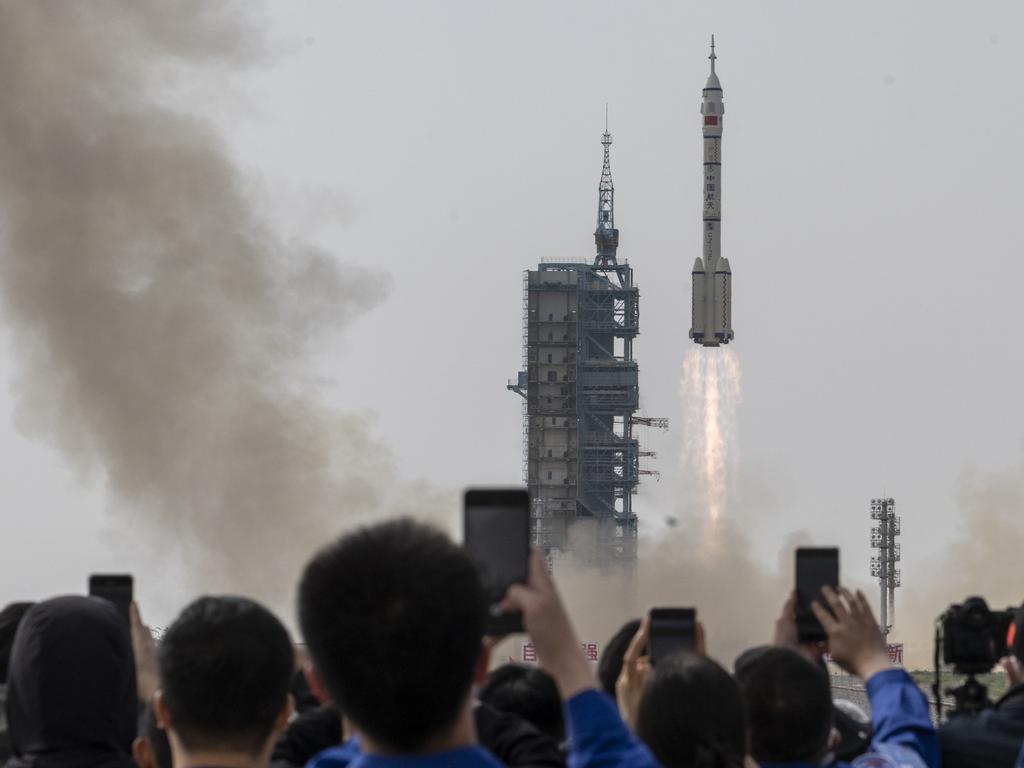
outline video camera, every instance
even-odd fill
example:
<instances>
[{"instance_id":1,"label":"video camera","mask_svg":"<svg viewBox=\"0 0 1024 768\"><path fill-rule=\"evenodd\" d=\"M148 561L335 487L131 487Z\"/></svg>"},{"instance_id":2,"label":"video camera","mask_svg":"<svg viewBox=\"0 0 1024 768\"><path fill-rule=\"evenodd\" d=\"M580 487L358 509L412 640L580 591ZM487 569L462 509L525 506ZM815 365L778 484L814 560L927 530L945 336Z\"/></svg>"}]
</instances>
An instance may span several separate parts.
<instances>
[{"instance_id":1,"label":"video camera","mask_svg":"<svg viewBox=\"0 0 1024 768\"><path fill-rule=\"evenodd\" d=\"M976 679L976 675L988 672L1004 657L1013 654L1024 657L1024 626L1024 610L1010 608L1000 611L992 611L983 597L971 596L961 604L953 604L937 619L935 642L935 680L933 686L938 714L941 720L943 692L952 695L956 703L950 715L978 712L991 706L986 686ZM961 686L941 691L939 653L940 647L942 651L942 662L958 674L966 675L967 679Z\"/></svg>"}]
</instances>

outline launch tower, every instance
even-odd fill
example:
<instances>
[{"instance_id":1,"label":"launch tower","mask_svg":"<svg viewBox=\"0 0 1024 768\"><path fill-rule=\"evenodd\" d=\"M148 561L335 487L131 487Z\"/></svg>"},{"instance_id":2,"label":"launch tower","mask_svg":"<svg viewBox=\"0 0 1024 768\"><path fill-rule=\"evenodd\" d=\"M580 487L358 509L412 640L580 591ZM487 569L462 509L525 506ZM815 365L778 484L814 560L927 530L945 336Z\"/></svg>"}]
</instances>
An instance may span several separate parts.
<instances>
[{"instance_id":1,"label":"launch tower","mask_svg":"<svg viewBox=\"0 0 1024 768\"><path fill-rule=\"evenodd\" d=\"M634 428L645 425L667 428L667 419L651 419L635 415L639 405L638 366L633 357L633 342L639 331L639 294L630 265L616 257L620 234L614 223L614 189L610 167L611 134L605 129L595 234L596 255L593 262L545 261L523 275L523 362L517 380L507 386L524 398L524 477L532 499L532 539L550 559L570 552L575 560L593 565L635 564L637 520L631 500L641 475L654 473L640 468L640 457L654 454L641 451Z\"/></svg>"}]
</instances>

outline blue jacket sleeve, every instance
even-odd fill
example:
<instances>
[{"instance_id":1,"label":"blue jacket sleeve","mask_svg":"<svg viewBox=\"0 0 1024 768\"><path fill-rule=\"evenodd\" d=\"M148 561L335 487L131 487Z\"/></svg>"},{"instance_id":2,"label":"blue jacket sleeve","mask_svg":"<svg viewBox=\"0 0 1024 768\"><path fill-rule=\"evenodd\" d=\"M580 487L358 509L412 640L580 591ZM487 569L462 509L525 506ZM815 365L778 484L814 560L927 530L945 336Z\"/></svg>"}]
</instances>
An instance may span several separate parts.
<instances>
[{"instance_id":1,"label":"blue jacket sleeve","mask_svg":"<svg viewBox=\"0 0 1024 768\"><path fill-rule=\"evenodd\" d=\"M918 754L929 768L938 768L940 764L940 752L937 734L931 721L927 699L908 674L903 669L890 669L876 673L866 682L866 690L871 704L874 733L873 744L894 745L909 748Z\"/></svg>"},{"instance_id":2,"label":"blue jacket sleeve","mask_svg":"<svg viewBox=\"0 0 1024 768\"><path fill-rule=\"evenodd\" d=\"M1015 768L1024 768L1024 745L1022 745L1022 748L1016 763Z\"/></svg>"},{"instance_id":3,"label":"blue jacket sleeve","mask_svg":"<svg viewBox=\"0 0 1024 768\"><path fill-rule=\"evenodd\" d=\"M358 738L354 736L343 744L320 752L307 763L305 768L345 768L360 755L360 748Z\"/></svg>"},{"instance_id":4,"label":"blue jacket sleeve","mask_svg":"<svg viewBox=\"0 0 1024 768\"><path fill-rule=\"evenodd\" d=\"M657 768L658 764L646 746L637 739L622 721L612 699L605 694L593 689L578 694L564 703L569 740L568 768Z\"/></svg>"}]
</instances>

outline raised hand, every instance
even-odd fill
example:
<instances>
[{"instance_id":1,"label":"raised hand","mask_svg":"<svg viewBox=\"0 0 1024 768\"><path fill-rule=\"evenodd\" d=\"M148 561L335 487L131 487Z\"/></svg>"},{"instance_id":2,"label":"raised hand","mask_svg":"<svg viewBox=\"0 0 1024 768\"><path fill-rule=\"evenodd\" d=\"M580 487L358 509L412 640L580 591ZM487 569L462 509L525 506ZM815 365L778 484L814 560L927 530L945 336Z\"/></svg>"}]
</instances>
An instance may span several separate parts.
<instances>
[{"instance_id":1,"label":"raised hand","mask_svg":"<svg viewBox=\"0 0 1024 768\"><path fill-rule=\"evenodd\" d=\"M521 611L525 628L532 640L541 664L553 677L564 700L584 690L596 687L595 675L583 651L555 586L547 571L542 557L535 549L530 556L528 579L527 584L512 584L499 608L505 611Z\"/></svg>"},{"instance_id":2,"label":"raised hand","mask_svg":"<svg viewBox=\"0 0 1024 768\"><path fill-rule=\"evenodd\" d=\"M815 600L810 607L828 634L831 658L845 670L858 676L865 681L877 672L892 667L880 629L866 598L860 590L855 593L841 586L836 591L825 585L822 590L831 612Z\"/></svg>"},{"instance_id":3,"label":"raised hand","mask_svg":"<svg viewBox=\"0 0 1024 768\"><path fill-rule=\"evenodd\" d=\"M620 714L627 725L635 730L638 706L651 671L650 659L646 652L650 630L650 616L646 615L624 654L622 668L616 683L616 697Z\"/></svg>"},{"instance_id":4,"label":"raised hand","mask_svg":"<svg viewBox=\"0 0 1024 768\"><path fill-rule=\"evenodd\" d=\"M132 601L129 611L131 640L135 661L138 699L142 702L149 703L159 686L159 675L156 644L150 628L142 622L137 602Z\"/></svg>"}]
</instances>

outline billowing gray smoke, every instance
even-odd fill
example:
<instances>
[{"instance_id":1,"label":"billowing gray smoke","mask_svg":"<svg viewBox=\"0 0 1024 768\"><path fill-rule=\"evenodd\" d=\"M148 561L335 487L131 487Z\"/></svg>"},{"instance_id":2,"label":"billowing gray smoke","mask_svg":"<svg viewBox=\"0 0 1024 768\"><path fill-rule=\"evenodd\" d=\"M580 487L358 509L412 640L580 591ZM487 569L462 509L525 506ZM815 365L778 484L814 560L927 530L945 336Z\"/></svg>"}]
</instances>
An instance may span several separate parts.
<instances>
[{"instance_id":1,"label":"billowing gray smoke","mask_svg":"<svg viewBox=\"0 0 1024 768\"><path fill-rule=\"evenodd\" d=\"M901 590L897 590L896 639L907 642L907 663L931 668L932 634L935 618L951 605L973 595L985 597L991 608L999 610L1012 606L1020 606L1024 598L1024 579L1019 568L1024 556L1024 465L1019 458L1016 466L966 470L959 480L957 498L960 522L954 542L937 549L928 539L928 521L924 514L916 515L917 522L908 526L908 517L904 515L901 535L903 552L918 546L928 553L925 568L916 571L903 570Z\"/></svg>"},{"instance_id":2,"label":"billowing gray smoke","mask_svg":"<svg viewBox=\"0 0 1024 768\"><path fill-rule=\"evenodd\" d=\"M17 407L21 428L52 443L82 468L98 470L109 488L115 513L144 521L148 545L182 557L198 588L243 590L276 601L292 590L300 562L330 534L393 501L381 496L392 484L389 454L369 438L363 422L321 407L307 377L310 347L383 298L388 280L379 274L342 266L328 253L282 241L256 214L245 179L229 159L209 121L173 111L152 95L156 85L171 91L187 77L214 77L263 58L261 36L245 21L249 7L198 0L177 3L101 0L85 3L0 1L0 265L5 316L18 354Z\"/></svg>"},{"instance_id":3,"label":"billowing gray smoke","mask_svg":"<svg viewBox=\"0 0 1024 768\"><path fill-rule=\"evenodd\" d=\"M628 618L639 618L653 606L695 606L706 629L709 654L728 668L738 654L749 647L770 642L778 615L792 585L792 549L807 544L803 531L789 537L781 544L778 567L768 568L754 560L742 528L726 516L714 522L689 510L679 510L683 521L680 526L642 539L635 576L578 567L568 562L556 572L582 640L603 644Z\"/></svg>"}]
</instances>

